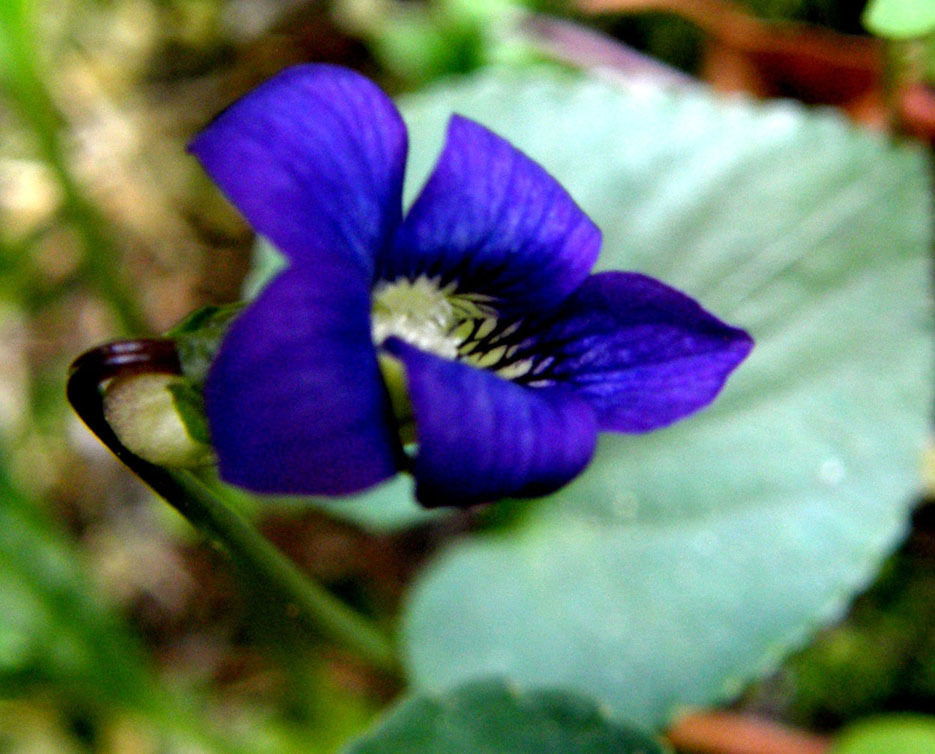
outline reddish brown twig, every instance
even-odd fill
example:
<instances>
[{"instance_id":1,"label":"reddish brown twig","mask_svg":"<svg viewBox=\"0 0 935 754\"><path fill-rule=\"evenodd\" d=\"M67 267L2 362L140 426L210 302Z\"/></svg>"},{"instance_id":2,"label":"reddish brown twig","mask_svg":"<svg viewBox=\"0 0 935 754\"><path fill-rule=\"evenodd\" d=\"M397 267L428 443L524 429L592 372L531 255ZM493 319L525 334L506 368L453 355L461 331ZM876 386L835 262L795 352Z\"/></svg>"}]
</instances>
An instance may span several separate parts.
<instances>
[{"instance_id":1,"label":"reddish brown twig","mask_svg":"<svg viewBox=\"0 0 935 754\"><path fill-rule=\"evenodd\" d=\"M789 728L773 722L749 716L726 712L698 712L683 717L668 731L667 738L679 751L688 754L826 754L831 743L824 738Z\"/></svg>"},{"instance_id":2,"label":"reddish brown twig","mask_svg":"<svg viewBox=\"0 0 935 754\"><path fill-rule=\"evenodd\" d=\"M896 97L894 110L888 112L883 80L884 49L882 40L845 34L813 25L794 22L768 22L757 18L729 0L577 0L577 8L590 14L663 12L688 20L707 35L701 74L715 89L722 91L741 91L761 97L793 97L808 103L838 105L858 122L877 127L891 126L904 133L935 144L935 90L920 83L906 82Z\"/></svg>"},{"instance_id":3,"label":"reddish brown twig","mask_svg":"<svg viewBox=\"0 0 935 754\"><path fill-rule=\"evenodd\" d=\"M653 12L669 13L689 21L706 33L707 39L702 74L716 88L728 91L742 90L761 96L790 96L808 102L838 105L853 113L871 112L876 119L883 113L882 95L879 86L882 56L880 40L843 34L814 25L792 22L766 22L753 16L737 5L726 0L578 0L578 7L586 13L597 14L615 13L626 14Z\"/></svg>"},{"instance_id":4,"label":"reddish brown twig","mask_svg":"<svg viewBox=\"0 0 935 754\"><path fill-rule=\"evenodd\" d=\"M922 84L916 84L907 88L902 97L899 104L899 118L905 132L912 136L925 140L935 147L935 90Z\"/></svg>"}]
</instances>

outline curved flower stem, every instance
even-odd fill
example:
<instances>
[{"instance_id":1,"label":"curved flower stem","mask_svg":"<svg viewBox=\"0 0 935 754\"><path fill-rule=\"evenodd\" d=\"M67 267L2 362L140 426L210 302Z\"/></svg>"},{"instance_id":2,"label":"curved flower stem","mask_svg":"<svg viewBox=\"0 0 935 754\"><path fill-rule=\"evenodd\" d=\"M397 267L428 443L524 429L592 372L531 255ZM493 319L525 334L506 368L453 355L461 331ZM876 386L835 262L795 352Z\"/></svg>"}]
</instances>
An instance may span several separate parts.
<instances>
[{"instance_id":1,"label":"curved flower stem","mask_svg":"<svg viewBox=\"0 0 935 754\"><path fill-rule=\"evenodd\" d=\"M297 567L254 528L247 519L224 503L202 482L190 472L169 470L152 464L129 451L120 441L105 419L101 388L112 377L144 373L181 374L181 369L173 341L157 339L141 339L108 344L86 352L72 364L67 389L69 401L86 424L119 459L196 527L225 548L236 561L244 565L293 609L299 617L328 637L350 649L385 671L398 672L398 665L392 642L376 626L329 593L324 587L308 579Z\"/></svg>"},{"instance_id":2,"label":"curved flower stem","mask_svg":"<svg viewBox=\"0 0 935 754\"><path fill-rule=\"evenodd\" d=\"M198 528L223 545L237 561L246 564L267 583L278 591L299 614L331 638L344 644L384 670L396 670L395 654L389 641L379 630L317 583L309 579L242 516L219 500L206 485L188 471L165 471L166 480L159 482L159 489L151 481L143 479Z\"/></svg>"}]
</instances>

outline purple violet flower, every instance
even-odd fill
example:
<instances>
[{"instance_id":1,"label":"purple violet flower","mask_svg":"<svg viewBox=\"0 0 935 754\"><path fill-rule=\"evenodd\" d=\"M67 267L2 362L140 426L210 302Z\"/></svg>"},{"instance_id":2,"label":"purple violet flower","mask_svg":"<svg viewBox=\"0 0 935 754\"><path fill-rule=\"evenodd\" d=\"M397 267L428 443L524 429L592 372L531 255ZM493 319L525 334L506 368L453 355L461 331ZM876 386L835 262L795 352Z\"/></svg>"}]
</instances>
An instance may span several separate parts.
<instances>
[{"instance_id":1,"label":"purple violet flower","mask_svg":"<svg viewBox=\"0 0 935 754\"><path fill-rule=\"evenodd\" d=\"M396 107L376 85L353 71L326 65L304 65L288 69L224 110L189 147L248 221L283 252L290 264L231 325L205 383L205 407L223 479L262 493L345 494L368 488L407 467L415 477L417 498L426 506L459 505L550 493L581 473L592 456L598 431L644 432L668 425L708 404L753 346L749 335L716 319L687 296L645 275L623 272L589 273L600 250L600 231L545 169L483 126L456 114L450 119L445 146L432 175L404 218L401 203L408 134ZM399 427L410 420L417 446L409 459Z\"/></svg>"}]
</instances>

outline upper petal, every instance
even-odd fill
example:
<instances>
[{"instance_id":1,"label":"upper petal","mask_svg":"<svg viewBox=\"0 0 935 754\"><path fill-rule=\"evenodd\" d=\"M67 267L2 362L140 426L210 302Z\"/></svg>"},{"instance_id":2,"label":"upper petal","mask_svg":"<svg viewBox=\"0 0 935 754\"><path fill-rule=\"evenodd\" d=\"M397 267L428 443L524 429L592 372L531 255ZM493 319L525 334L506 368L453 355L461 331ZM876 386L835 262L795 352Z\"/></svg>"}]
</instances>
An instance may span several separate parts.
<instances>
[{"instance_id":1,"label":"upper petal","mask_svg":"<svg viewBox=\"0 0 935 754\"><path fill-rule=\"evenodd\" d=\"M526 338L513 359L530 359L531 368L518 380L534 384L558 384L570 387L596 410L600 429L639 433L665 426L707 405L717 395L731 372L751 351L754 342L745 331L725 324L684 294L649 277L637 273L607 272L591 276L570 298L548 326L521 328L515 338Z\"/></svg>"},{"instance_id":2,"label":"upper petal","mask_svg":"<svg viewBox=\"0 0 935 754\"><path fill-rule=\"evenodd\" d=\"M423 275L441 278L442 285L456 280L459 292L472 292L500 298L500 311L521 311L555 306L585 279L599 254L601 232L552 176L505 140L471 120L455 115L449 123L446 145L431 176L400 227L392 254L381 258L378 273L385 280Z\"/></svg>"},{"instance_id":3,"label":"upper petal","mask_svg":"<svg viewBox=\"0 0 935 754\"><path fill-rule=\"evenodd\" d=\"M395 474L400 450L369 330L369 280L353 265L323 263L315 269L291 267L274 280L231 326L207 377L205 388L206 412L223 479L258 492L300 494L344 494L362 489Z\"/></svg>"},{"instance_id":4,"label":"upper petal","mask_svg":"<svg viewBox=\"0 0 935 754\"><path fill-rule=\"evenodd\" d=\"M593 454L597 432L594 411L583 401L563 389L537 390L512 383L495 375L460 362L447 360L420 350L394 337L384 347L404 363L419 447L413 469L418 500L426 506L462 506L493 501L505 497L532 497L546 494L564 485L584 469Z\"/></svg>"},{"instance_id":5,"label":"upper petal","mask_svg":"<svg viewBox=\"0 0 935 754\"><path fill-rule=\"evenodd\" d=\"M192 141L190 148L211 176L252 225L297 264L316 260L323 254L348 253L371 272L374 256L387 244L401 217L401 192L408 140L402 119L392 102L376 85L355 72L332 65L297 65L279 74L227 108Z\"/></svg>"}]
</instances>

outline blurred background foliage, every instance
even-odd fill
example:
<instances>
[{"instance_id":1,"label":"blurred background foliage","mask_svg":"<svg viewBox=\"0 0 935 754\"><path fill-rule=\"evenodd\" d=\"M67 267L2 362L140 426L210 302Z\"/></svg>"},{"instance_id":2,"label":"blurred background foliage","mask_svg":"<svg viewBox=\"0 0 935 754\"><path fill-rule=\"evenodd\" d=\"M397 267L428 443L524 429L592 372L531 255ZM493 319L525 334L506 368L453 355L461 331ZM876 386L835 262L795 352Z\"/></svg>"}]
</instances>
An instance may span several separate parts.
<instances>
[{"instance_id":1,"label":"blurred background foliage","mask_svg":"<svg viewBox=\"0 0 935 754\"><path fill-rule=\"evenodd\" d=\"M399 682L292 628L280 609L233 572L228 562L122 469L70 412L63 398L69 362L84 349L119 336L162 332L200 304L235 300L250 263L252 235L184 151L189 137L227 102L288 64L308 60L337 62L364 71L393 93L413 90L434 79L495 63L519 66L550 61L557 66L656 66L616 47L620 41L722 88L829 102L874 125L887 119L885 94L863 60L876 60L878 51L859 23L864 3L847 0L746 0L731 8L788 28L805 50L828 29L855 36L854 75L823 92L782 76L782 68L750 53L740 62L717 52L733 39L728 14L707 14L717 3L683 3L692 12L672 15L677 2L607 3L498 0L0 0L0 752L335 751L397 693ZM743 697L738 707L822 733L882 711L935 711L935 512L922 504L908 541L846 618ZM393 613L413 572L437 544L474 523L470 513L400 534L369 535L315 511L278 511L262 520L263 531L308 572L366 613Z\"/></svg>"}]
</instances>

